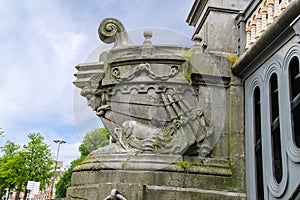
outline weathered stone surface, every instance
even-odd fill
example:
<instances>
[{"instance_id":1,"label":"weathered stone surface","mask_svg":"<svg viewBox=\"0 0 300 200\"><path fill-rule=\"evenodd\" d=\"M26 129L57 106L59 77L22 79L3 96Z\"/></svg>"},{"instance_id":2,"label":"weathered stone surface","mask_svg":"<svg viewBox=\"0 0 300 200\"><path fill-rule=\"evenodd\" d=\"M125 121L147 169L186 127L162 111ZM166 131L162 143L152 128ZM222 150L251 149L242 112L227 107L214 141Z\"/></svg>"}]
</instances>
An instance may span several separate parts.
<instances>
[{"instance_id":1,"label":"weathered stone surface","mask_svg":"<svg viewBox=\"0 0 300 200\"><path fill-rule=\"evenodd\" d=\"M187 19L188 23L196 28L195 33L200 35L203 38L202 43L206 45L208 51L219 52L226 52L235 53L238 45L236 25L235 24L235 18L237 14L245 9L249 4L251 0L232 0L228 1L220 0L207 0L203 1L195 1L192 9Z\"/></svg>"},{"instance_id":2,"label":"weathered stone surface","mask_svg":"<svg viewBox=\"0 0 300 200\"><path fill-rule=\"evenodd\" d=\"M75 168L72 177L72 184L68 192L68 199L103 199L109 195L111 190L116 188L128 199L245 199L244 172L243 126L242 119L243 101L242 97L243 91L237 80L230 72L230 63L221 53L213 52L207 52L198 40L193 47L166 46L156 46L152 44L150 31L144 33L145 40L143 45L133 45L125 33L123 25L113 19L103 21L102 26L113 21L112 29L116 30L111 39L104 35L106 42L115 42L114 48L99 55L99 63L85 63L77 66L76 80L74 84L83 90L81 94L87 98L88 104L100 118L112 137L112 144L91 153L82 164Z\"/></svg>"},{"instance_id":3,"label":"weathered stone surface","mask_svg":"<svg viewBox=\"0 0 300 200\"><path fill-rule=\"evenodd\" d=\"M201 189L189 188L172 187L158 186L149 186L137 184L126 184L110 183L105 184L100 184L93 187L89 186L85 187L80 187L72 188L72 196L69 196L68 199L79 199L94 200L103 199L109 195L111 188L119 188L122 193L123 196L128 199L141 200L151 200L155 199L159 200L170 199L180 199L197 200L201 199L208 200L217 200L221 199L230 200L245 200L246 198L245 193L236 192L228 191L218 191ZM82 194L86 194L83 197Z\"/></svg>"},{"instance_id":4,"label":"weathered stone surface","mask_svg":"<svg viewBox=\"0 0 300 200\"><path fill-rule=\"evenodd\" d=\"M205 174L192 173L187 171L183 172L179 172L156 171L142 171L120 170L102 170L100 171L88 171L74 172L72 179L72 183L73 185L68 192L70 199L104 199L109 194L111 189L116 188L129 199L182 199L179 197L187 197L185 199L196 199L201 197L208 199L246 199L244 193L236 189L230 176L213 176ZM89 194L85 193L88 189ZM128 198L133 196L136 198Z\"/></svg>"},{"instance_id":5,"label":"weathered stone surface","mask_svg":"<svg viewBox=\"0 0 300 200\"><path fill-rule=\"evenodd\" d=\"M142 184L134 184L128 183L130 184L116 183L107 183L103 184L89 185L74 187L68 191L73 195L69 195L68 198L69 200L76 199L97 200L104 199L110 195L112 188L118 188L119 191L124 191L126 192L122 192L122 197L123 195L126 199L143 200L145 199L146 191L146 186Z\"/></svg>"},{"instance_id":6,"label":"weathered stone surface","mask_svg":"<svg viewBox=\"0 0 300 200\"><path fill-rule=\"evenodd\" d=\"M243 191L237 190L230 176L216 176L186 172L150 171L113 170L103 170L99 171L88 171L74 172L72 179L73 186L70 188L68 192L70 199L103 199L110 194L111 189L116 188L129 199L179 199L179 197L187 197L185 199L196 199L200 197L211 199L220 199L221 197L225 199L245 199L245 195ZM137 198L128 198L131 196L139 197ZM91 193L86 193L87 189ZM99 180L104 183L99 183Z\"/></svg>"},{"instance_id":7,"label":"weathered stone surface","mask_svg":"<svg viewBox=\"0 0 300 200\"><path fill-rule=\"evenodd\" d=\"M199 96L195 92L191 84L193 84L192 74L210 75L198 79L205 85L212 80L212 85L216 81L223 85L223 80L219 77L224 75L228 79L228 70L215 70L215 63L212 55L200 53L197 45L190 50L186 47L186 52L193 52L186 58L180 55L178 51L179 47L157 47L152 44L151 40L152 32L145 31L145 41L143 46L135 46L131 43L121 22L115 19L109 18L102 21L99 28L99 37L105 42L110 43L114 41L115 45L112 50L103 53L98 64L82 64L78 67L77 80L73 83L82 89L81 94L87 98L89 105L101 119L113 138L113 142L126 151L136 150L155 153L180 155L197 153L201 156L208 156L211 152L219 137L220 128L213 125L220 120L214 117L212 122L208 117L206 111L199 107L198 100ZM203 65L196 67L197 62ZM210 104L207 110L212 109ZM208 99L210 94L206 94Z\"/></svg>"}]
</instances>

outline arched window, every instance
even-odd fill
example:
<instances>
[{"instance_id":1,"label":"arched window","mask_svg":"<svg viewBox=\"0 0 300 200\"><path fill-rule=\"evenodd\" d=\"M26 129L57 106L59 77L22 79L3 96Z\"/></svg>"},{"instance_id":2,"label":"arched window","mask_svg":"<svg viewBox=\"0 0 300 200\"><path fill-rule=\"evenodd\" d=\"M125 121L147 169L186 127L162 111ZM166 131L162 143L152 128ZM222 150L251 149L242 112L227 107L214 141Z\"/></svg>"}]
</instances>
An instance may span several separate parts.
<instances>
[{"instance_id":1,"label":"arched window","mask_svg":"<svg viewBox=\"0 0 300 200\"><path fill-rule=\"evenodd\" d=\"M278 184L279 183L280 183L282 179L283 175L282 161L281 146L280 127L279 112L279 108L278 87L278 79L276 74L275 73L271 76L270 81L270 112L271 123L270 121L271 135L272 154L272 158L273 164L272 162L273 168L274 176Z\"/></svg>"},{"instance_id":2,"label":"arched window","mask_svg":"<svg viewBox=\"0 0 300 200\"><path fill-rule=\"evenodd\" d=\"M264 199L264 192L263 187L264 189L263 180L263 175L262 156L262 150L261 131L261 105L260 88L256 87L254 91L253 100L254 106L253 104L254 111L253 109L254 120L254 124L255 144L255 157L256 177L256 184L257 198L255 199L262 200Z\"/></svg>"},{"instance_id":3,"label":"arched window","mask_svg":"<svg viewBox=\"0 0 300 200\"><path fill-rule=\"evenodd\" d=\"M299 60L297 57L293 57L289 65L289 70L290 90L291 110L292 127L293 135L294 142L297 147L300 148L300 104L300 77L299 64Z\"/></svg>"}]
</instances>

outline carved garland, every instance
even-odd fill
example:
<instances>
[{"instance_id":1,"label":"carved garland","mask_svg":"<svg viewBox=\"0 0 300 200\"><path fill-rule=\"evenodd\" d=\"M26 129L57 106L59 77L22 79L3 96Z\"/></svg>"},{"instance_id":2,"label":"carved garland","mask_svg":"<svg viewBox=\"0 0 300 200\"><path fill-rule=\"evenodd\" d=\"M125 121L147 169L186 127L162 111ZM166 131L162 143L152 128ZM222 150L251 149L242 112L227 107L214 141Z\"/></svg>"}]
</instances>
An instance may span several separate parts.
<instances>
[{"instance_id":1,"label":"carved garland","mask_svg":"<svg viewBox=\"0 0 300 200\"><path fill-rule=\"evenodd\" d=\"M118 68L116 68L112 69L112 74L115 78L116 80L120 82L132 80L138 74L143 71L147 72L149 73L149 77L154 80L167 80L170 78L174 77L179 71L177 66L172 66L169 74L165 75L161 75L161 76L154 73L151 69L151 68L150 64L146 63L147 64L141 64L134 68L122 77L121 76Z\"/></svg>"}]
</instances>

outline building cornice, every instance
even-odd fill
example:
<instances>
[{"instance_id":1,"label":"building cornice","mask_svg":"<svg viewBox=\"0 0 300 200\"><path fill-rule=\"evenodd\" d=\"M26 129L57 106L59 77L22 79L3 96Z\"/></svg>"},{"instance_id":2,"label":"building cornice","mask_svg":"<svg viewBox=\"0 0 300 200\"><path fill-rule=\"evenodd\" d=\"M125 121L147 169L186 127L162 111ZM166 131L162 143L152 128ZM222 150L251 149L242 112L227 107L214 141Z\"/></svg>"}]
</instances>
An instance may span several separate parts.
<instances>
[{"instance_id":1,"label":"building cornice","mask_svg":"<svg viewBox=\"0 0 300 200\"><path fill-rule=\"evenodd\" d=\"M194 35L196 35L200 30L204 24L206 20L206 19L211 11L219 12L228 13L238 14L240 11L241 10L229 9L225 8L211 7L209 5L205 11L205 13L204 13L202 18L199 24L196 28Z\"/></svg>"},{"instance_id":2,"label":"building cornice","mask_svg":"<svg viewBox=\"0 0 300 200\"><path fill-rule=\"evenodd\" d=\"M230 2L227 1L225 2L221 0L195 0L195 1L187 18L186 21L189 25L193 26L196 28L193 36L199 33L201 29L202 29L204 24L207 20L208 15L209 16L210 12L214 12L227 13L238 15L248 4L247 0L242 1L238 0L233 0Z\"/></svg>"},{"instance_id":3,"label":"building cornice","mask_svg":"<svg viewBox=\"0 0 300 200\"><path fill-rule=\"evenodd\" d=\"M208 1L209 0L196 0L193 5L191 11L190 11L188 16L186 20L187 23L191 26L195 26L201 15Z\"/></svg>"}]
</instances>

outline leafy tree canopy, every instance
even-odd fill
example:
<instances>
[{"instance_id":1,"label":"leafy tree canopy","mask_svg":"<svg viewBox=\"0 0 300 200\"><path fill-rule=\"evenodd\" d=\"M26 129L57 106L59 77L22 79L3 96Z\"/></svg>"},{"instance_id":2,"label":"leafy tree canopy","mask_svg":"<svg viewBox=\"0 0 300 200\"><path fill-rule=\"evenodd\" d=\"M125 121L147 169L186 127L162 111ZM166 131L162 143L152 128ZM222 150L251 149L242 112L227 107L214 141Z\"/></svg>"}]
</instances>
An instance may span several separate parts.
<instances>
[{"instance_id":1,"label":"leafy tree canopy","mask_svg":"<svg viewBox=\"0 0 300 200\"><path fill-rule=\"evenodd\" d=\"M53 173L52 171L53 167L52 155L50 151L49 147L44 141L44 137L39 133L30 133L28 136L29 140L28 144L26 144L22 147L8 140L5 145L0 149L3 155L0 159L0 195L5 188L12 189L16 189L20 191L24 191L28 181L36 181L41 183L41 189L44 189L46 184L50 181Z\"/></svg>"},{"instance_id":2,"label":"leafy tree canopy","mask_svg":"<svg viewBox=\"0 0 300 200\"><path fill-rule=\"evenodd\" d=\"M108 131L104 128L98 128L92 130L86 134L83 140L83 143L80 145L79 150L83 156L87 156L90 152L99 148L105 146L109 144L109 138L110 136Z\"/></svg>"},{"instance_id":3,"label":"leafy tree canopy","mask_svg":"<svg viewBox=\"0 0 300 200\"><path fill-rule=\"evenodd\" d=\"M27 136L30 140L27 144L23 146L24 151L22 152L24 157L26 161L26 169L25 174L27 174L28 178L32 179L27 181L33 181L40 182L40 185L41 189L45 189L46 184L49 183L50 180L53 175L52 168L53 170L53 158L50 150L48 145L44 142L44 137L39 133L31 133Z\"/></svg>"},{"instance_id":4,"label":"leafy tree canopy","mask_svg":"<svg viewBox=\"0 0 300 200\"><path fill-rule=\"evenodd\" d=\"M21 173L22 167L24 164L24 160L21 156L19 152L20 148L20 146L15 144L14 142L9 141L8 140L2 148L1 146L1 151L4 155L0 158L0 194L2 194L4 189L7 188L10 190L19 187L19 182L21 179L20 175Z\"/></svg>"},{"instance_id":5,"label":"leafy tree canopy","mask_svg":"<svg viewBox=\"0 0 300 200\"><path fill-rule=\"evenodd\" d=\"M8 140L3 147L0 147L1 152L5 155L3 156L9 156L17 154L20 149L20 146L11 141Z\"/></svg>"}]
</instances>

